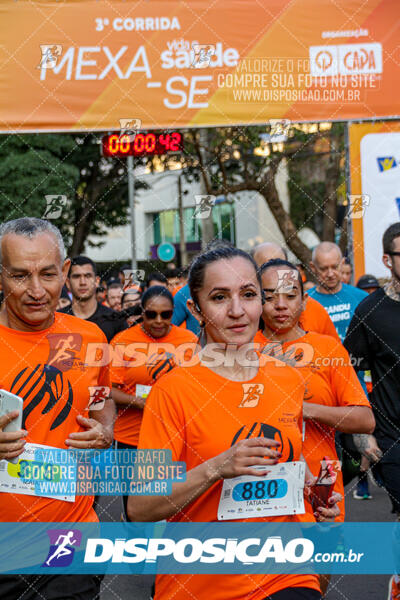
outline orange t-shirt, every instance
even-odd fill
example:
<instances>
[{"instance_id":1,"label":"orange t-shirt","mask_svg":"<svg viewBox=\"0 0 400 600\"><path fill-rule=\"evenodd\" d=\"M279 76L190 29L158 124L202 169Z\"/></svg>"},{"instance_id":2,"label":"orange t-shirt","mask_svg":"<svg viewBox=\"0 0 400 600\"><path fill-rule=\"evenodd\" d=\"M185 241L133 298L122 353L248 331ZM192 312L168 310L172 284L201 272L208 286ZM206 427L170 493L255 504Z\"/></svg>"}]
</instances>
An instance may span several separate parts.
<instances>
[{"instance_id":1,"label":"orange t-shirt","mask_svg":"<svg viewBox=\"0 0 400 600\"><path fill-rule=\"evenodd\" d=\"M350 363L349 356L344 346L331 337L312 332L307 333L303 336L291 342L279 343L269 340L259 331L256 335L254 341L263 344L271 344L269 353L297 368L303 377L306 385L305 401L322 405L342 407L349 406L371 406L364 392L354 369ZM327 457L334 460L338 460L335 444L335 429L326 425L307 420L305 426L305 435L303 445L303 454L310 469L314 476L318 476L323 458ZM343 500L338 504L342 514L336 520L344 520L345 513L344 492L342 473L339 469L335 490L343 496ZM306 507L311 511L311 507L308 503Z\"/></svg>"},{"instance_id":2,"label":"orange t-shirt","mask_svg":"<svg viewBox=\"0 0 400 600\"><path fill-rule=\"evenodd\" d=\"M300 325L304 331L310 331L326 335L330 335L340 342L340 340L335 327L326 309L316 300L314 298L308 297L306 301L306 305L300 319Z\"/></svg>"},{"instance_id":3,"label":"orange t-shirt","mask_svg":"<svg viewBox=\"0 0 400 600\"><path fill-rule=\"evenodd\" d=\"M151 386L159 378L167 373L178 363L181 349L186 359L188 353L191 353L197 344L198 338L192 332L173 325L167 335L156 340L145 333L142 328L141 323L116 334L111 343L114 349L117 348L119 360L113 360L111 366L111 377L112 383L121 384L122 391L131 395L135 395L137 384ZM114 426L114 436L117 441L136 446L138 442L140 427L142 420L143 410L134 407L120 406L118 410L118 416ZM115 366L122 361L129 362L129 366ZM184 344L189 344L190 347L185 350ZM137 346L127 347L131 344L137 344ZM182 346L177 353L177 346Z\"/></svg>"},{"instance_id":4,"label":"orange t-shirt","mask_svg":"<svg viewBox=\"0 0 400 600\"><path fill-rule=\"evenodd\" d=\"M22 332L0 325L0 344L1 350L0 387L23 398L23 427L28 431L27 442L47 445L51 447L66 449L65 441L72 432L86 431L76 421L77 415L89 416L90 386L111 386L108 367L86 366L88 344L108 344L104 334L95 324L71 315L56 312L54 323L50 328L36 332ZM97 516L92 508L93 496L77 496L74 503L42 497L7 493L0 493L0 521L61 522L98 521Z\"/></svg>"},{"instance_id":5,"label":"orange t-shirt","mask_svg":"<svg viewBox=\"0 0 400 600\"><path fill-rule=\"evenodd\" d=\"M173 461L185 461L187 472L226 450L241 439L263 436L280 441L282 454L281 462L299 461L301 452L302 401L305 389L304 382L296 369L265 357L265 363L251 381L239 382L225 379L200 363L190 367L178 367L155 384L150 394L145 408L139 443L139 448L171 448ZM211 594L213 600L260 600L273 593L288 587L307 587L319 590L318 577L311 575L157 575L155 600L208 600ZM170 520L184 522L204 522L217 521L217 514L222 485L222 480L213 485L196 500L186 506ZM313 517L305 513L301 515L291 515L250 520L256 521L291 522L313 521Z\"/></svg>"}]
</instances>

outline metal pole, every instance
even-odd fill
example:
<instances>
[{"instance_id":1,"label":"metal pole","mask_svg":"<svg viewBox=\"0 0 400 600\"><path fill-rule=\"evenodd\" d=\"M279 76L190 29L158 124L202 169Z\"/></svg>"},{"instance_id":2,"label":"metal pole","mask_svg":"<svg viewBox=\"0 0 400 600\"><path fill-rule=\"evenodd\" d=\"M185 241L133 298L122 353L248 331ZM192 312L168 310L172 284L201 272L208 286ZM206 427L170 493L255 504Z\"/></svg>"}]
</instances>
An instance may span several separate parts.
<instances>
[{"instance_id":1,"label":"metal pole","mask_svg":"<svg viewBox=\"0 0 400 600\"><path fill-rule=\"evenodd\" d=\"M352 217L352 208L350 205L349 194L351 194L350 160L349 149L349 127L350 125L348 121L345 125L344 135L345 147L345 181L347 201L347 213L345 217L347 220L347 245L348 255L351 262L353 266L352 279L352 285L354 285L355 272L354 261L353 236Z\"/></svg>"},{"instance_id":2,"label":"metal pole","mask_svg":"<svg viewBox=\"0 0 400 600\"><path fill-rule=\"evenodd\" d=\"M129 201L130 215L131 239L131 262L132 270L137 270L136 249L135 222L135 212L134 189L134 178L133 157L128 155L127 160L128 186Z\"/></svg>"},{"instance_id":3,"label":"metal pole","mask_svg":"<svg viewBox=\"0 0 400 600\"><path fill-rule=\"evenodd\" d=\"M180 241L180 249L181 267L186 266L187 262L186 245L184 227L184 213L183 204L182 187L182 183L181 179L182 175L178 175L178 203L179 219Z\"/></svg>"}]
</instances>

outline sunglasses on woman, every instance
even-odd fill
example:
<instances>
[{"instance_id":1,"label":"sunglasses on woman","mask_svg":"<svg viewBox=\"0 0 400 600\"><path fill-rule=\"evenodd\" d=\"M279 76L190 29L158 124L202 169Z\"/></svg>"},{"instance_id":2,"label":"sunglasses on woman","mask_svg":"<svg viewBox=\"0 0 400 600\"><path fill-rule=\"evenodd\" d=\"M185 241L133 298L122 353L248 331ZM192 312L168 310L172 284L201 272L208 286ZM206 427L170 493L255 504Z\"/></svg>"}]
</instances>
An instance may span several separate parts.
<instances>
[{"instance_id":1,"label":"sunglasses on woman","mask_svg":"<svg viewBox=\"0 0 400 600\"><path fill-rule=\"evenodd\" d=\"M170 310L162 311L159 313L155 311L151 310L145 310L144 313L145 317L149 320L153 320L157 318L158 315L160 315L162 319L167 320L171 319L173 314L173 310Z\"/></svg>"}]
</instances>

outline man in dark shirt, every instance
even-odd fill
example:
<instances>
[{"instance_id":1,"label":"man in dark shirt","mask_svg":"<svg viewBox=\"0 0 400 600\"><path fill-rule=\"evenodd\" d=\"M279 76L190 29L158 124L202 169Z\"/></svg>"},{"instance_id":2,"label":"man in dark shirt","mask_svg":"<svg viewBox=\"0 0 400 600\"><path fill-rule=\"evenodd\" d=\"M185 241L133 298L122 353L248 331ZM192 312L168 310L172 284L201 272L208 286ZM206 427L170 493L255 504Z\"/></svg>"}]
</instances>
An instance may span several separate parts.
<instances>
[{"instance_id":1,"label":"man in dark shirt","mask_svg":"<svg viewBox=\"0 0 400 600\"><path fill-rule=\"evenodd\" d=\"M374 434L376 441L369 436L357 436L359 449L365 454L377 458L382 455L379 465L381 475L392 502L394 512L400 517L400 221L390 226L383 235L383 263L391 272L391 279L384 287L377 290L364 299L357 307L347 333L344 344L348 351L357 362L355 368L371 371L373 388L370 398L376 421L376 428Z\"/></svg>"},{"instance_id":2,"label":"man in dark shirt","mask_svg":"<svg viewBox=\"0 0 400 600\"><path fill-rule=\"evenodd\" d=\"M95 323L104 333L109 343L118 332L127 328L127 323L118 313L98 302L96 296L96 268L94 263L90 258L83 256L72 258L67 281L67 284L73 296L72 305L61 310L59 312L70 314L75 316Z\"/></svg>"}]
</instances>

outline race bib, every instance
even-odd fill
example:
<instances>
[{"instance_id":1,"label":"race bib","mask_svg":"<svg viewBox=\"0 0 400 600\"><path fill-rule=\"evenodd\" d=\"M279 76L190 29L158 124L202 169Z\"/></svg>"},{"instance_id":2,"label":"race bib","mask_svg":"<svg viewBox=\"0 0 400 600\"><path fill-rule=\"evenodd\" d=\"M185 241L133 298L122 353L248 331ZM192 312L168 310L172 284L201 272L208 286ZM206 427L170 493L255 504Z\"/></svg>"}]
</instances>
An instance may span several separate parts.
<instances>
[{"instance_id":1,"label":"race bib","mask_svg":"<svg viewBox=\"0 0 400 600\"><path fill-rule=\"evenodd\" d=\"M26 443L24 451L18 458L18 463L14 464L4 459L0 461L0 492L19 494L50 498L68 502L75 502L75 494L63 495L55 495L48 491L38 494L36 493L39 483L37 483L38 479L46 484L47 488L51 487L49 484L53 481L57 484L61 477L59 466L52 463L47 464L35 461L35 451L39 449L43 451L56 449L52 447L44 445L30 443ZM36 479L36 482L31 479Z\"/></svg>"},{"instance_id":2,"label":"race bib","mask_svg":"<svg viewBox=\"0 0 400 600\"><path fill-rule=\"evenodd\" d=\"M147 398L151 390L152 386L137 384L136 387L136 396L145 399Z\"/></svg>"},{"instance_id":3,"label":"race bib","mask_svg":"<svg viewBox=\"0 0 400 600\"><path fill-rule=\"evenodd\" d=\"M224 480L218 508L218 520L228 520L279 516L286 515L301 514L305 513L304 504L304 494L305 462L297 461L268 466L268 473L265 477L243 476ZM260 466L255 468L266 469Z\"/></svg>"}]
</instances>

